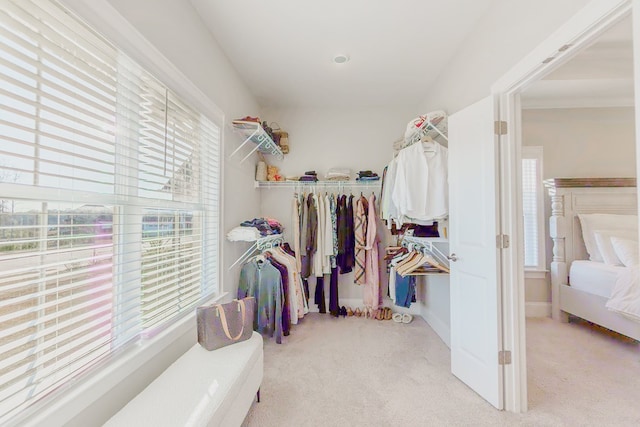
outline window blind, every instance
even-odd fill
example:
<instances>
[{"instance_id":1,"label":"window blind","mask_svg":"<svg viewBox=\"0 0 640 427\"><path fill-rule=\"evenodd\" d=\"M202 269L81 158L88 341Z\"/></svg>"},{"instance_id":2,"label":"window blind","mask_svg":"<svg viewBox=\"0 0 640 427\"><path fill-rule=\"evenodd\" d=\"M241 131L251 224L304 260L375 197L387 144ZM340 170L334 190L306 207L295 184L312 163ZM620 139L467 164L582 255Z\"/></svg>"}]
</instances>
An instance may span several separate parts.
<instances>
[{"instance_id":1,"label":"window blind","mask_svg":"<svg viewBox=\"0 0 640 427\"><path fill-rule=\"evenodd\" d=\"M542 270L544 267L544 246L543 199L542 170L542 147L527 146L523 147L522 170L522 191L523 213L524 249L524 262L525 268Z\"/></svg>"},{"instance_id":2,"label":"window blind","mask_svg":"<svg viewBox=\"0 0 640 427\"><path fill-rule=\"evenodd\" d=\"M124 346L190 310L204 297L217 292L219 221L220 129L106 40L54 1L4 0L0 12L0 163L0 424Z\"/></svg>"}]
</instances>

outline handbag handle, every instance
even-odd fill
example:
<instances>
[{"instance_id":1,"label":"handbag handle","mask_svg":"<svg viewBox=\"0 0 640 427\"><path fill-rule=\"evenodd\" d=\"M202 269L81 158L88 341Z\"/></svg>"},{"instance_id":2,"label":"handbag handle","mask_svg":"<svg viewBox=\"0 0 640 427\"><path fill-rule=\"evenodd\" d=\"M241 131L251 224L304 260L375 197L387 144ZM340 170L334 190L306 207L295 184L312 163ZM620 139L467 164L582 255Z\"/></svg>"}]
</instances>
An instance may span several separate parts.
<instances>
[{"instance_id":1,"label":"handbag handle","mask_svg":"<svg viewBox=\"0 0 640 427\"><path fill-rule=\"evenodd\" d=\"M225 312L223 308L219 305L217 307L218 312L220 315L222 327L225 334L228 339L235 341L239 339L242 335L244 331L245 317L245 304L243 300L238 300L238 304L239 304L242 315L242 327L239 333L236 337L232 337L229 330L228 326Z\"/></svg>"}]
</instances>

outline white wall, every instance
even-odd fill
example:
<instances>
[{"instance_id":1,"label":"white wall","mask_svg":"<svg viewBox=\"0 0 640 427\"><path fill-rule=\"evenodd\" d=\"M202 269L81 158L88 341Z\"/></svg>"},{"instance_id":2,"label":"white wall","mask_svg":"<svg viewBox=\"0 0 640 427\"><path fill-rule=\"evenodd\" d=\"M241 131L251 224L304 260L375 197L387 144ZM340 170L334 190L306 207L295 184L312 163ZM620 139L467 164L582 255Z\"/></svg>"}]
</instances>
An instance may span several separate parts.
<instances>
[{"instance_id":1,"label":"white wall","mask_svg":"<svg viewBox=\"0 0 640 427\"><path fill-rule=\"evenodd\" d=\"M447 66L442 71L439 78L428 89L427 95L421 105L420 110L428 111L438 109L443 109L451 114L490 94L490 87L511 68L572 16L576 12L590 1L588 0L497 0L478 23L476 28L469 34L462 47Z\"/></svg>"},{"instance_id":2,"label":"white wall","mask_svg":"<svg viewBox=\"0 0 640 427\"><path fill-rule=\"evenodd\" d=\"M424 101L420 104L418 111L429 111L442 109L451 114L490 94L491 86L581 8L587 4L590 0L566 0L561 2L554 0L497 0L469 35L463 45L433 84L429 86ZM429 280L425 292L429 300L423 308L422 314L443 339L448 342L450 319L448 310L450 297L449 288L439 280Z\"/></svg>"},{"instance_id":3,"label":"white wall","mask_svg":"<svg viewBox=\"0 0 640 427\"><path fill-rule=\"evenodd\" d=\"M522 115L522 145L543 146L543 179L563 177L568 178L601 177L636 177L635 156L635 112L633 107L622 107L618 108L588 108L523 110ZM543 280L526 280L526 302L550 302L550 277ZM549 269L552 253L552 245L550 239L546 240L546 262ZM545 222L551 214L549 199L545 191Z\"/></svg>"},{"instance_id":4,"label":"white wall","mask_svg":"<svg viewBox=\"0 0 640 427\"><path fill-rule=\"evenodd\" d=\"M160 0L93 0L89 2L82 0L62 0L66 4L117 45L126 47L131 44L126 35L125 27L133 26L145 38L224 113L227 120L246 115L257 115L259 107L218 45L188 1ZM50 402L39 411L36 425L56 425L83 426L100 425L141 390L178 357L196 343L195 320L191 319L158 338L158 345L154 345L155 357L138 364L139 359L120 369L136 369L133 373L116 382L117 373L104 378L97 384L94 376L75 385L75 390L82 389L82 394L73 398L74 389L66 390L59 401ZM237 159L224 159L224 189L222 234L245 218L259 216L259 197L253 190L253 164L238 165ZM238 271L226 268L247 248L223 241L222 288L232 295L236 293ZM238 144L238 137L225 127L223 134L224 148L227 157ZM112 28L113 22L105 22L104 16L112 16L113 8L122 15L114 14L122 21L120 27ZM159 69L155 74L163 81L163 72ZM153 65L142 59L141 64L148 68ZM180 95L179 84L170 86ZM130 56L139 59L135 52L131 51ZM104 14L95 11L99 8L104 8Z\"/></svg>"},{"instance_id":5,"label":"white wall","mask_svg":"<svg viewBox=\"0 0 640 427\"><path fill-rule=\"evenodd\" d=\"M272 109L264 111L262 118L270 122L276 122L289 133L290 152L282 162L267 156L267 162L280 167L283 175L300 175L309 170L315 170L321 180L330 167L344 167L352 169L354 175L361 170L372 170L381 176L383 169L393 156L393 142L403 136L407 122L415 116L413 108L364 108L306 108ZM255 190L261 194L261 214L280 220L285 228L285 238L291 242L291 201L294 189L275 188ZM353 283L353 272L339 277L339 295L343 305L356 303L362 306L362 289ZM383 241L379 246L381 258L384 254L384 243L392 240L390 234L379 222L380 236ZM382 277L386 296L387 274L382 266ZM310 279L310 292L312 296L316 280ZM324 292L328 300L328 280Z\"/></svg>"}]
</instances>

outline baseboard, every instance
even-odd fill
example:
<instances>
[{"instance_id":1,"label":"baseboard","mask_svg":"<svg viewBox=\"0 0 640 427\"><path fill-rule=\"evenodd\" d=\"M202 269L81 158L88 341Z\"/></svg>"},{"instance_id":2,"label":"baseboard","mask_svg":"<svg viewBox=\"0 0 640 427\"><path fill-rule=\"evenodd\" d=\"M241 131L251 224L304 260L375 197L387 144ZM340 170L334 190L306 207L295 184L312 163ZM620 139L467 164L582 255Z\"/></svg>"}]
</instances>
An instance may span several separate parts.
<instances>
[{"instance_id":1,"label":"baseboard","mask_svg":"<svg viewBox=\"0 0 640 427\"><path fill-rule=\"evenodd\" d=\"M551 317L551 303L543 302L525 302L525 311L526 317Z\"/></svg>"},{"instance_id":2,"label":"baseboard","mask_svg":"<svg viewBox=\"0 0 640 427\"><path fill-rule=\"evenodd\" d=\"M441 339L445 344L446 346L450 348L450 326L438 317L434 315L430 310L424 308L422 311L422 317Z\"/></svg>"},{"instance_id":3,"label":"baseboard","mask_svg":"<svg viewBox=\"0 0 640 427\"><path fill-rule=\"evenodd\" d=\"M413 303L410 308L399 307L394 305L392 301L388 298L383 298L383 306L392 308L392 312L408 313L414 315L421 315L420 311L419 304ZM353 311L358 307L362 309L365 306L361 298L340 298L339 301L340 306L351 307ZM310 312L319 312L318 307L314 302L313 304L313 298L309 298L309 308ZM325 301L326 307L327 313L329 309L329 301L327 300Z\"/></svg>"}]
</instances>

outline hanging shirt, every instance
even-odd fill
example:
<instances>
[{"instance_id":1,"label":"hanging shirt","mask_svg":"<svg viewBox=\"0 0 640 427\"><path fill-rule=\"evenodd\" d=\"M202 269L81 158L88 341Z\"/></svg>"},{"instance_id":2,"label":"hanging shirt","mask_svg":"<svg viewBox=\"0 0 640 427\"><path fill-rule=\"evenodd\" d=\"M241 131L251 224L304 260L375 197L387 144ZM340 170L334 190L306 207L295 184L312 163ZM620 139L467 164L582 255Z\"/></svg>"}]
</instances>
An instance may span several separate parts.
<instances>
[{"instance_id":1,"label":"hanging shirt","mask_svg":"<svg viewBox=\"0 0 640 427\"><path fill-rule=\"evenodd\" d=\"M324 245L324 237L325 215L323 200L323 197L314 193L313 198L317 212L316 248L313 260L313 274L317 277L323 277L324 271L323 273Z\"/></svg>"},{"instance_id":2,"label":"hanging shirt","mask_svg":"<svg viewBox=\"0 0 640 427\"><path fill-rule=\"evenodd\" d=\"M259 261L255 258L242 266L240 273L237 298L241 299L248 296L253 296L256 300L256 312L254 318L254 329L260 333L265 333L276 337L276 342L281 345L283 332L282 318L283 304L284 299L283 292L282 276L278 270L266 260Z\"/></svg>"},{"instance_id":3,"label":"hanging shirt","mask_svg":"<svg viewBox=\"0 0 640 427\"><path fill-rule=\"evenodd\" d=\"M300 218L300 205L299 198L297 194L295 194L292 200L292 224L294 235L293 241L294 245L294 249L296 262L296 268L299 273L301 270L301 256L300 249L301 251Z\"/></svg>"},{"instance_id":4,"label":"hanging shirt","mask_svg":"<svg viewBox=\"0 0 640 427\"><path fill-rule=\"evenodd\" d=\"M354 213L355 257L354 279L355 283L361 285L366 283L365 274L365 254L366 240L367 222L366 213L367 209L365 205L367 200L361 197L356 201L356 208Z\"/></svg>"},{"instance_id":5,"label":"hanging shirt","mask_svg":"<svg viewBox=\"0 0 640 427\"><path fill-rule=\"evenodd\" d=\"M392 200L398 210L398 214L401 222L410 222L423 223L437 219L447 217L448 210L447 149L440 144L434 142L429 144L426 152L423 143L415 143L401 150L397 157L397 169L392 194Z\"/></svg>"},{"instance_id":6,"label":"hanging shirt","mask_svg":"<svg viewBox=\"0 0 640 427\"><path fill-rule=\"evenodd\" d=\"M324 248L323 253L323 274L331 274L331 259L334 255L333 234L332 210L329 196L325 194L323 198L323 205L325 213L324 218L324 233L323 244Z\"/></svg>"},{"instance_id":7,"label":"hanging shirt","mask_svg":"<svg viewBox=\"0 0 640 427\"><path fill-rule=\"evenodd\" d=\"M379 269L378 244L379 240L377 234L377 221L375 209L375 195L372 194L369 198L368 203L367 231L366 234L365 259L365 278L364 301L365 306L370 307L374 309L378 309L382 301L380 290Z\"/></svg>"}]
</instances>

